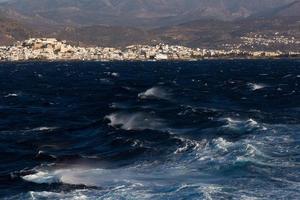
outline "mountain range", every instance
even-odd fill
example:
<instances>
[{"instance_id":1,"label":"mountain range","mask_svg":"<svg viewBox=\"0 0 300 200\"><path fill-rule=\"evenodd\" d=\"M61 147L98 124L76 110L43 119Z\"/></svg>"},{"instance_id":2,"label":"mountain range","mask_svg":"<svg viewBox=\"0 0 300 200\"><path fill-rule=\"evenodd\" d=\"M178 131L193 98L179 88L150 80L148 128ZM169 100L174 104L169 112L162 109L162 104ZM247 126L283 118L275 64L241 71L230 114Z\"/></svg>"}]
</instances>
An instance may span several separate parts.
<instances>
[{"instance_id":1,"label":"mountain range","mask_svg":"<svg viewBox=\"0 0 300 200\"><path fill-rule=\"evenodd\" d=\"M145 43L166 42L191 46L202 46L211 42L214 44L228 40L232 40L250 32L260 32L264 26L270 27L270 31L292 32L297 33L296 29L299 28L300 6L300 0L184 0L0 0L0 14L1 18L0 25L0 42L5 43L29 36L51 36L89 45L97 45L120 46L135 43Z\"/></svg>"},{"instance_id":2,"label":"mountain range","mask_svg":"<svg viewBox=\"0 0 300 200\"><path fill-rule=\"evenodd\" d=\"M33 23L47 22L51 24L78 25L99 25L122 26L154 27L186 22L194 20L205 19L216 19L228 21L258 16L267 16L276 12L284 11L287 7L298 1L292 0L202 0L10 0L2 4L8 16L31 21ZM299 15L299 10L287 13L290 15Z\"/></svg>"}]
</instances>

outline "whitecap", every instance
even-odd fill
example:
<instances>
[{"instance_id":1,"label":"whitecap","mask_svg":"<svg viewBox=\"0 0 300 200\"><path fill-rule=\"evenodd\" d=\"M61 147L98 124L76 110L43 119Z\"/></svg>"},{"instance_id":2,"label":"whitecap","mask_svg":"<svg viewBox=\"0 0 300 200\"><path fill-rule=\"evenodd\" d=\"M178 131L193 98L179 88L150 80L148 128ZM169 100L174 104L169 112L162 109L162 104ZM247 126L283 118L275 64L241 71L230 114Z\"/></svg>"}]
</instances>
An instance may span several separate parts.
<instances>
[{"instance_id":1,"label":"whitecap","mask_svg":"<svg viewBox=\"0 0 300 200\"><path fill-rule=\"evenodd\" d=\"M51 131L57 129L57 127L36 127L38 128L34 128L28 131Z\"/></svg>"},{"instance_id":2,"label":"whitecap","mask_svg":"<svg viewBox=\"0 0 300 200\"><path fill-rule=\"evenodd\" d=\"M90 187L112 187L116 185L129 185L132 181L136 185L143 186L143 181L139 182L142 177L148 177L144 174L138 173L136 168L111 169L89 168L73 168L50 170L41 170L36 172L36 173L20 177L25 181L32 182L39 184L47 184L62 183L72 185L84 185Z\"/></svg>"},{"instance_id":3,"label":"whitecap","mask_svg":"<svg viewBox=\"0 0 300 200\"><path fill-rule=\"evenodd\" d=\"M252 91L260 90L266 87L268 87L264 84L250 83L248 85Z\"/></svg>"},{"instance_id":4,"label":"whitecap","mask_svg":"<svg viewBox=\"0 0 300 200\"><path fill-rule=\"evenodd\" d=\"M203 193L204 199L208 200L212 200L215 198L212 196L216 195L219 196L219 194L217 194L222 192L222 188L220 186L214 185L204 185L206 186L201 186L200 185L199 190Z\"/></svg>"},{"instance_id":5,"label":"whitecap","mask_svg":"<svg viewBox=\"0 0 300 200\"><path fill-rule=\"evenodd\" d=\"M26 180L24 181L32 182L40 184L45 184L45 183L49 184L62 182L61 181L61 175L58 173L51 173L44 171L40 171L36 173L24 176L22 176L22 179Z\"/></svg>"},{"instance_id":6,"label":"whitecap","mask_svg":"<svg viewBox=\"0 0 300 200\"><path fill-rule=\"evenodd\" d=\"M131 188L136 191L147 188L152 189L158 186L168 186L171 180L176 185L182 184L181 178L192 172L189 167L184 165L179 165L172 163L166 163L162 165L158 162L145 162L137 165L119 168L106 169L104 168L93 168L83 165L76 165L65 168L57 169L36 169L34 173L29 175L21 176L22 179L29 182L33 182L39 184L52 184L61 183L69 185L78 185L90 187L99 187L110 190L114 188L116 189L127 189ZM189 182L194 180L190 180Z\"/></svg>"},{"instance_id":7,"label":"whitecap","mask_svg":"<svg viewBox=\"0 0 300 200\"><path fill-rule=\"evenodd\" d=\"M87 200L90 198L86 195L92 193L91 195L93 195L93 191L91 191L84 189L86 190L77 190L69 192L56 192L40 191L42 192L36 191L32 191L28 192L29 197L33 200L38 199L43 199L62 200ZM23 199L27 197L22 196L22 198L16 198L19 199Z\"/></svg>"},{"instance_id":8,"label":"whitecap","mask_svg":"<svg viewBox=\"0 0 300 200\"><path fill-rule=\"evenodd\" d=\"M144 113L140 112L142 113L130 113L132 114L124 113L114 113L109 115L104 118L110 121L109 125L115 128L120 128L126 130L143 130L148 129L157 130L161 130L165 128L165 124L164 124L163 120L154 117L148 114Z\"/></svg>"},{"instance_id":9,"label":"whitecap","mask_svg":"<svg viewBox=\"0 0 300 200\"><path fill-rule=\"evenodd\" d=\"M227 152L229 147L230 147L234 144L231 142L227 141L224 139L220 137L221 138L213 139L212 143L213 143L216 147L217 148L225 152Z\"/></svg>"},{"instance_id":10,"label":"whitecap","mask_svg":"<svg viewBox=\"0 0 300 200\"><path fill-rule=\"evenodd\" d=\"M221 119L221 121L225 121L226 124L222 127L225 128L226 128L234 130L242 131L244 130L249 131L253 129L267 130L268 129L264 126L260 124L256 121L255 120L250 118L251 119L243 120L233 119L229 117L230 118L225 118Z\"/></svg>"},{"instance_id":11,"label":"whitecap","mask_svg":"<svg viewBox=\"0 0 300 200\"><path fill-rule=\"evenodd\" d=\"M121 75L119 73L115 72L105 72L103 73L109 76L115 77L119 77Z\"/></svg>"},{"instance_id":12,"label":"whitecap","mask_svg":"<svg viewBox=\"0 0 300 200\"><path fill-rule=\"evenodd\" d=\"M5 98L12 97L18 97L20 95L16 93L10 93L4 96Z\"/></svg>"},{"instance_id":13,"label":"whitecap","mask_svg":"<svg viewBox=\"0 0 300 200\"><path fill-rule=\"evenodd\" d=\"M183 144L183 145L179 147L175 150L174 154L178 154L183 153L190 150L199 151L205 147L207 143L207 140L203 139L205 140L198 141L186 138L178 137L173 137L180 140Z\"/></svg>"},{"instance_id":14,"label":"whitecap","mask_svg":"<svg viewBox=\"0 0 300 200\"><path fill-rule=\"evenodd\" d=\"M114 72L110 74L112 75L110 76L119 77L120 75L121 74Z\"/></svg>"},{"instance_id":15,"label":"whitecap","mask_svg":"<svg viewBox=\"0 0 300 200\"><path fill-rule=\"evenodd\" d=\"M160 87L153 87L149 89L144 92L138 94L138 97L142 99L161 99L168 100L170 98L170 94L164 89Z\"/></svg>"}]
</instances>

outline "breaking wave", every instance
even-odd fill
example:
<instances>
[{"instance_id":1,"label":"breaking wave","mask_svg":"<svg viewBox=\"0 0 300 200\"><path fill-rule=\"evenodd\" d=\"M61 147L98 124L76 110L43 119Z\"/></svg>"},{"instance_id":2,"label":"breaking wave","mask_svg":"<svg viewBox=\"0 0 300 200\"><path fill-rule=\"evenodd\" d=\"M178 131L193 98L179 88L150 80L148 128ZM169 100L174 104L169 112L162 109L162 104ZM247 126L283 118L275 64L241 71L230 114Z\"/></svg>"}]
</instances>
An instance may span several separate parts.
<instances>
[{"instance_id":1,"label":"breaking wave","mask_svg":"<svg viewBox=\"0 0 300 200\"><path fill-rule=\"evenodd\" d=\"M259 130L266 131L267 129L264 125L259 123L253 119L249 118L251 119L244 120L234 119L229 117L227 118L222 118L221 121L225 122L225 125L223 125L223 128L228 129L235 131L242 131L240 132L246 131Z\"/></svg>"},{"instance_id":2,"label":"breaking wave","mask_svg":"<svg viewBox=\"0 0 300 200\"><path fill-rule=\"evenodd\" d=\"M144 92L138 94L138 97L142 99L161 99L166 100L170 99L170 94L164 89L160 87L154 87L149 89Z\"/></svg>"},{"instance_id":3,"label":"breaking wave","mask_svg":"<svg viewBox=\"0 0 300 200\"><path fill-rule=\"evenodd\" d=\"M254 91L264 89L266 87L268 87L264 84L250 83L248 85L251 90Z\"/></svg>"},{"instance_id":4,"label":"breaking wave","mask_svg":"<svg viewBox=\"0 0 300 200\"><path fill-rule=\"evenodd\" d=\"M17 97L21 94L15 93L10 93L4 96L6 98L13 97Z\"/></svg>"},{"instance_id":5,"label":"breaking wave","mask_svg":"<svg viewBox=\"0 0 300 200\"><path fill-rule=\"evenodd\" d=\"M156 118L153 116L145 113L139 112L141 113L114 113L107 116L104 118L110 121L109 125L115 128L118 128L126 130L143 130L147 129L158 130L162 130L166 127L164 122L162 119Z\"/></svg>"},{"instance_id":6,"label":"breaking wave","mask_svg":"<svg viewBox=\"0 0 300 200\"><path fill-rule=\"evenodd\" d=\"M57 127L48 127L44 126L46 127L39 127L29 130L30 131L52 131L57 129Z\"/></svg>"}]
</instances>

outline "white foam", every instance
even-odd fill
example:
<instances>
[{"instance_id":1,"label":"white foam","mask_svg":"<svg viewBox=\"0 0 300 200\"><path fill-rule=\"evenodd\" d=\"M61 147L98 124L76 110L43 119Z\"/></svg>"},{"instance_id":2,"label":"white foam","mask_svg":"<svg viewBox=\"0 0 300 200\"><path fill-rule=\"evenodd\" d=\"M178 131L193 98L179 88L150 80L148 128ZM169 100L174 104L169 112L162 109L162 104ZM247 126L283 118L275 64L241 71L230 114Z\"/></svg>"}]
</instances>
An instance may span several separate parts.
<instances>
[{"instance_id":1,"label":"white foam","mask_svg":"<svg viewBox=\"0 0 300 200\"><path fill-rule=\"evenodd\" d=\"M30 190L29 195L33 200L38 199L45 199L62 200L87 200L89 199L87 195L83 194L84 193L88 193L88 191L86 190L76 190L68 193L62 192L60 192L60 193L44 191L40 192L31 191Z\"/></svg>"},{"instance_id":2,"label":"white foam","mask_svg":"<svg viewBox=\"0 0 300 200\"><path fill-rule=\"evenodd\" d=\"M57 127L39 127L35 128L30 130L31 131L51 131L57 129Z\"/></svg>"},{"instance_id":3,"label":"white foam","mask_svg":"<svg viewBox=\"0 0 300 200\"><path fill-rule=\"evenodd\" d=\"M268 129L264 126L260 124L256 121L255 120L250 118L251 119L245 120L240 120L229 118L223 118L225 119L221 119L221 121L225 121L226 123L227 124L222 127L227 128L235 130L240 130L244 129L246 130L257 129L266 130Z\"/></svg>"},{"instance_id":4,"label":"white foam","mask_svg":"<svg viewBox=\"0 0 300 200\"><path fill-rule=\"evenodd\" d=\"M47 183L48 184L55 183L59 183L61 180L61 176L60 178L59 174L52 174L48 172L40 171L34 174L27 175L22 177L25 181L38 183L39 184Z\"/></svg>"},{"instance_id":5,"label":"white foam","mask_svg":"<svg viewBox=\"0 0 300 200\"><path fill-rule=\"evenodd\" d=\"M170 98L170 94L164 89L160 87L153 87L149 89L144 92L143 92L139 94L138 95L139 98L144 99L163 99L168 100Z\"/></svg>"},{"instance_id":6,"label":"white foam","mask_svg":"<svg viewBox=\"0 0 300 200\"><path fill-rule=\"evenodd\" d=\"M227 152L229 147L230 147L234 144L231 142L229 142L224 139L220 137L221 138L214 139L212 142L217 148L225 152Z\"/></svg>"},{"instance_id":7,"label":"white foam","mask_svg":"<svg viewBox=\"0 0 300 200\"><path fill-rule=\"evenodd\" d=\"M220 186L212 185L207 185L205 186L200 186L199 188L201 192L202 190L203 195L206 200L213 200L214 198L213 196L218 193L221 193L222 189Z\"/></svg>"},{"instance_id":8,"label":"white foam","mask_svg":"<svg viewBox=\"0 0 300 200\"><path fill-rule=\"evenodd\" d=\"M105 117L105 119L111 120L110 121L109 125L116 128L120 128L126 130L144 130L146 129L159 130L163 129L165 126L163 120L155 118L145 113L135 113L131 114L125 113L114 113Z\"/></svg>"},{"instance_id":9,"label":"white foam","mask_svg":"<svg viewBox=\"0 0 300 200\"><path fill-rule=\"evenodd\" d=\"M18 97L20 95L16 93L10 93L4 96L5 98L12 97Z\"/></svg>"},{"instance_id":10,"label":"white foam","mask_svg":"<svg viewBox=\"0 0 300 200\"><path fill-rule=\"evenodd\" d=\"M258 125L258 122L250 118L250 119L247 120L248 123L252 126L253 126L253 127Z\"/></svg>"},{"instance_id":11,"label":"white foam","mask_svg":"<svg viewBox=\"0 0 300 200\"><path fill-rule=\"evenodd\" d=\"M183 153L189 150L193 150L198 151L204 148L207 143L207 141L205 139L200 141L192 140L187 138L177 137L173 137L180 140L184 143L183 144L180 148L179 146L174 153L174 154L178 154Z\"/></svg>"},{"instance_id":12,"label":"white foam","mask_svg":"<svg viewBox=\"0 0 300 200\"><path fill-rule=\"evenodd\" d=\"M110 74L115 77L119 77L120 76L119 73L114 72Z\"/></svg>"},{"instance_id":13,"label":"white foam","mask_svg":"<svg viewBox=\"0 0 300 200\"><path fill-rule=\"evenodd\" d=\"M87 168L70 168L66 169L61 169L49 171L38 171L34 174L28 175L20 177L26 181L33 182L39 184L46 184L61 183L73 185L83 185L93 187L112 187L116 185L127 185L132 183L132 182L136 185L142 186L143 180L140 184L138 180L139 179L147 176L144 174L142 175L138 173L136 168L113 169Z\"/></svg>"},{"instance_id":14,"label":"white foam","mask_svg":"<svg viewBox=\"0 0 300 200\"><path fill-rule=\"evenodd\" d=\"M119 73L115 72L104 72L104 74L115 77L119 77L121 75Z\"/></svg>"},{"instance_id":15,"label":"white foam","mask_svg":"<svg viewBox=\"0 0 300 200\"><path fill-rule=\"evenodd\" d=\"M268 87L264 84L250 83L248 85L252 91L260 90L266 87Z\"/></svg>"}]
</instances>

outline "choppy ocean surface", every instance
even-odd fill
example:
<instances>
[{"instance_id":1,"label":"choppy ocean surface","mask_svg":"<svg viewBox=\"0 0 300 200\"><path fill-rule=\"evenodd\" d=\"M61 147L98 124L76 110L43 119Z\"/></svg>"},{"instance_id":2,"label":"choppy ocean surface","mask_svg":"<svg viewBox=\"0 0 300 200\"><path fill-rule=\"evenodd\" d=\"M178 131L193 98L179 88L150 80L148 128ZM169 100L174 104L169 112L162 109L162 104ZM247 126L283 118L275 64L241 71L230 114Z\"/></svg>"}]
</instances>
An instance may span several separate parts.
<instances>
[{"instance_id":1,"label":"choppy ocean surface","mask_svg":"<svg viewBox=\"0 0 300 200\"><path fill-rule=\"evenodd\" d=\"M81 200L88 199L216 199L300 199L300 60L243 60L215 61L183 62L116 63L112 62L20 63L0 63L0 199L33 199Z\"/></svg>"}]
</instances>

